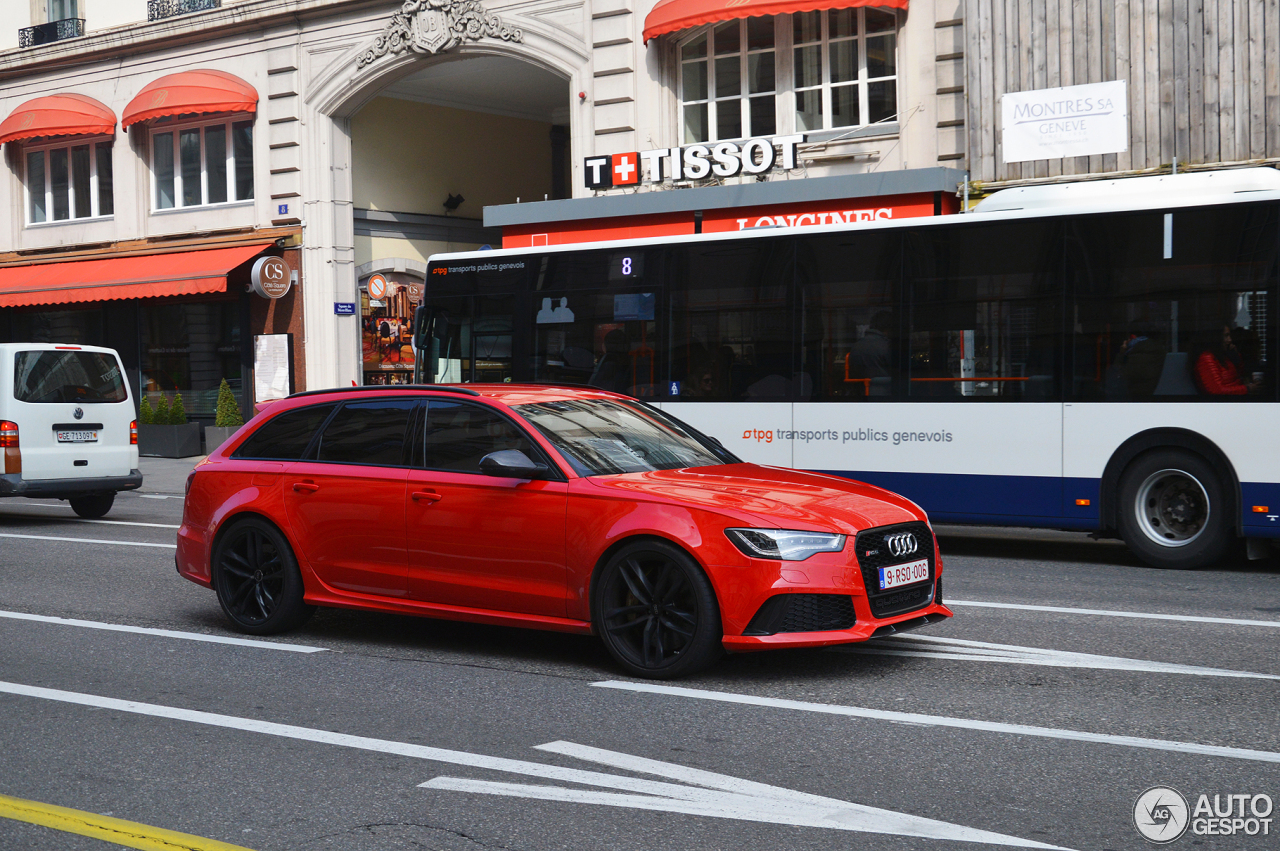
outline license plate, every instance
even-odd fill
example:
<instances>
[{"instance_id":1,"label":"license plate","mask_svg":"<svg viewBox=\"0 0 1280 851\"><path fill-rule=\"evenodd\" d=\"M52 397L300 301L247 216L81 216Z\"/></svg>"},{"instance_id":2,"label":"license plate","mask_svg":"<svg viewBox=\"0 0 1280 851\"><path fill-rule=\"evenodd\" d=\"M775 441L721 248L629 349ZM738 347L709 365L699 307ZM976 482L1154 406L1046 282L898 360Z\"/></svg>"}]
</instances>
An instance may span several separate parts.
<instances>
[{"instance_id":1,"label":"license plate","mask_svg":"<svg viewBox=\"0 0 1280 851\"><path fill-rule=\"evenodd\" d=\"M929 563L927 558L913 562L885 567L879 569L879 585L881 591L904 585L910 584L928 579L929 573Z\"/></svg>"},{"instance_id":2,"label":"license plate","mask_svg":"<svg viewBox=\"0 0 1280 851\"><path fill-rule=\"evenodd\" d=\"M98 442L98 431L56 431L56 441L63 443L77 443Z\"/></svg>"}]
</instances>

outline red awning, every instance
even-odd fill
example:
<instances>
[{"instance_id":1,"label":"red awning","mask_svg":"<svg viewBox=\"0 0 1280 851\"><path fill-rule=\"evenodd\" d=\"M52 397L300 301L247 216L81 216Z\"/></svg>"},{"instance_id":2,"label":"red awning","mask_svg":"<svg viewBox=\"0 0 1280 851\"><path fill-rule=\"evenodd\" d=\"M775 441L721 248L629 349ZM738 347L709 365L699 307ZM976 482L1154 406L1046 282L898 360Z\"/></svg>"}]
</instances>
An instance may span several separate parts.
<instances>
[{"instance_id":1,"label":"red awning","mask_svg":"<svg viewBox=\"0 0 1280 851\"><path fill-rule=\"evenodd\" d=\"M907 9L909 0L660 0L646 18L642 37L646 43L655 36L687 29L709 23L760 16L841 8L872 7Z\"/></svg>"},{"instance_id":2,"label":"red awning","mask_svg":"<svg viewBox=\"0 0 1280 851\"><path fill-rule=\"evenodd\" d=\"M0 143L47 136L98 135L114 134L116 118L110 108L95 99L75 93L65 93L32 99L18 106L0 125Z\"/></svg>"},{"instance_id":3,"label":"red awning","mask_svg":"<svg viewBox=\"0 0 1280 851\"><path fill-rule=\"evenodd\" d=\"M0 307L64 304L112 300L222 292L226 290L228 272L258 254L273 243L267 243L181 252L3 267L0 271Z\"/></svg>"},{"instance_id":4,"label":"red awning","mask_svg":"<svg viewBox=\"0 0 1280 851\"><path fill-rule=\"evenodd\" d=\"M165 76L146 85L129 103L123 112L122 125L126 129L134 123L167 116L239 112L255 112L258 94L252 85L231 74L213 69L199 69Z\"/></svg>"}]
</instances>

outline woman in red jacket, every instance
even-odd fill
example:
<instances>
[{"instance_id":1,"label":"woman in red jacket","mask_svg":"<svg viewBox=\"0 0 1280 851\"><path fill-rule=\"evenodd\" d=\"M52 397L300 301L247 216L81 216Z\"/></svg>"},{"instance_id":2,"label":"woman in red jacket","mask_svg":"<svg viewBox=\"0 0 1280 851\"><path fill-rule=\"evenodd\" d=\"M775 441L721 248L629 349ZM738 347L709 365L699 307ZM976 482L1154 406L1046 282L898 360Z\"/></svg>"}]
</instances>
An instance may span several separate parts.
<instances>
[{"instance_id":1,"label":"woman in red jacket","mask_svg":"<svg viewBox=\"0 0 1280 851\"><path fill-rule=\"evenodd\" d=\"M1194 369L1195 380L1202 392L1212 395L1245 395L1257 388L1259 384L1252 382L1246 384L1241 375L1242 366L1232 340L1231 329L1223 325L1222 336L1204 347L1195 362Z\"/></svg>"}]
</instances>

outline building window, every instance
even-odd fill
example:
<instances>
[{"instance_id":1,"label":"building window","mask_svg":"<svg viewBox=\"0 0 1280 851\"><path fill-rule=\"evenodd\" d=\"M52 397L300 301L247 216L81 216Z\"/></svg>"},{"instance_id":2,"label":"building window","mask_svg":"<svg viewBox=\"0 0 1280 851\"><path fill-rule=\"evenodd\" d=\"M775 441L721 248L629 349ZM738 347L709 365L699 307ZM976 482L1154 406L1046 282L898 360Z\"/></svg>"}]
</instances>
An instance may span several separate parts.
<instances>
[{"instance_id":1,"label":"building window","mask_svg":"<svg viewBox=\"0 0 1280 851\"><path fill-rule=\"evenodd\" d=\"M859 8L809 12L731 21L699 29L678 44L682 144L856 127L891 121L897 118L897 15L890 10Z\"/></svg>"},{"instance_id":2,"label":"building window","mask_svg":"<svg viewBox=\"0 0 1280 851\"><path fill-rule=\"evenodd\" d=\"M218 204L253 199L252 120L225 119L214 123L168 129L152 133L152 169L154 190L153 201L155 210Z\"/></svg>"},{"instance_id":3,"label":"building window","mask_svg":"<svg viewBox=\"0 0 1280 851\"><path fill-rule=\"evenodd\" d=\"M26 152L26 183L28 224L33 224L114 215L113 200L112 141L99 141L55 147L28 148Z\"/></svg>"},{"instance_id":4,"label":"building window","mask_svg":"<svg viewBox=\"0 0 1280 851\"><path fill-rule=\"evenodd\" d=\"M775 20L770 17L754 17L723 23L704 30L681 45L681 69L683 142L688 143L769 135L776 132Z\"/></svg>"}]
</instances>

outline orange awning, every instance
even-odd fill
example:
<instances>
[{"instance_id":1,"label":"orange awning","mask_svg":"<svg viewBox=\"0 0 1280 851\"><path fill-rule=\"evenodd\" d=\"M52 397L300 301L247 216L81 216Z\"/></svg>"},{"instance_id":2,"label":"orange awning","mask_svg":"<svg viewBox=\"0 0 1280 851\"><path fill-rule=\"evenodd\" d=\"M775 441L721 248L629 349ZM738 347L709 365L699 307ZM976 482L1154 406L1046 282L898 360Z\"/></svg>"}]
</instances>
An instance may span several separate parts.
<instances>
[{"instance_id":1,"label":"orange awning","mask_svg":"<svg viewBox=\"0 0 1280 851\"><path fill-rule=\"evenodd\" d=\"M646 18L642 37L646 43L655 36L687 29L710 23L751 17L842 8L871 7L907 9L909 0L660 0Z\"/></svg>"},{"instance_id":2,"label":"orange awning","mask_svg":"<svg viewBox=\"0 0 1280 851\"><path fill-rule=\"evenodd\" d=\"M110 108L95 99L75 93L65 93L32 99L18 106L0 125L0 143L47 136L98 135L114 134L116 118Z\"/></svg>"},{"instance_id":3,"label":"orange awning","mask_svg":"<svg viewBox=\"0 0 1280 851\"><path fill-rule=\"evenodd\" d=\"M229 271L259 254L273 242L259 244L171 253L0 267L0 307L47 305L221 292L226 290Z\"/></svg>"},{"instance_id":4,"label":"orange awning","mask_svg":"<svg viewBox=\"0 0 1280 851\"><path fill-rule=\"evenodd\" d=\"M135 123L156 118L179 115L242 112L255 112L258 94L252 85L231 74L213 69L200 69L164 76L146 85L129 103L123 112L122 125L126 129Z\"/></svg>"}]
</instances>

